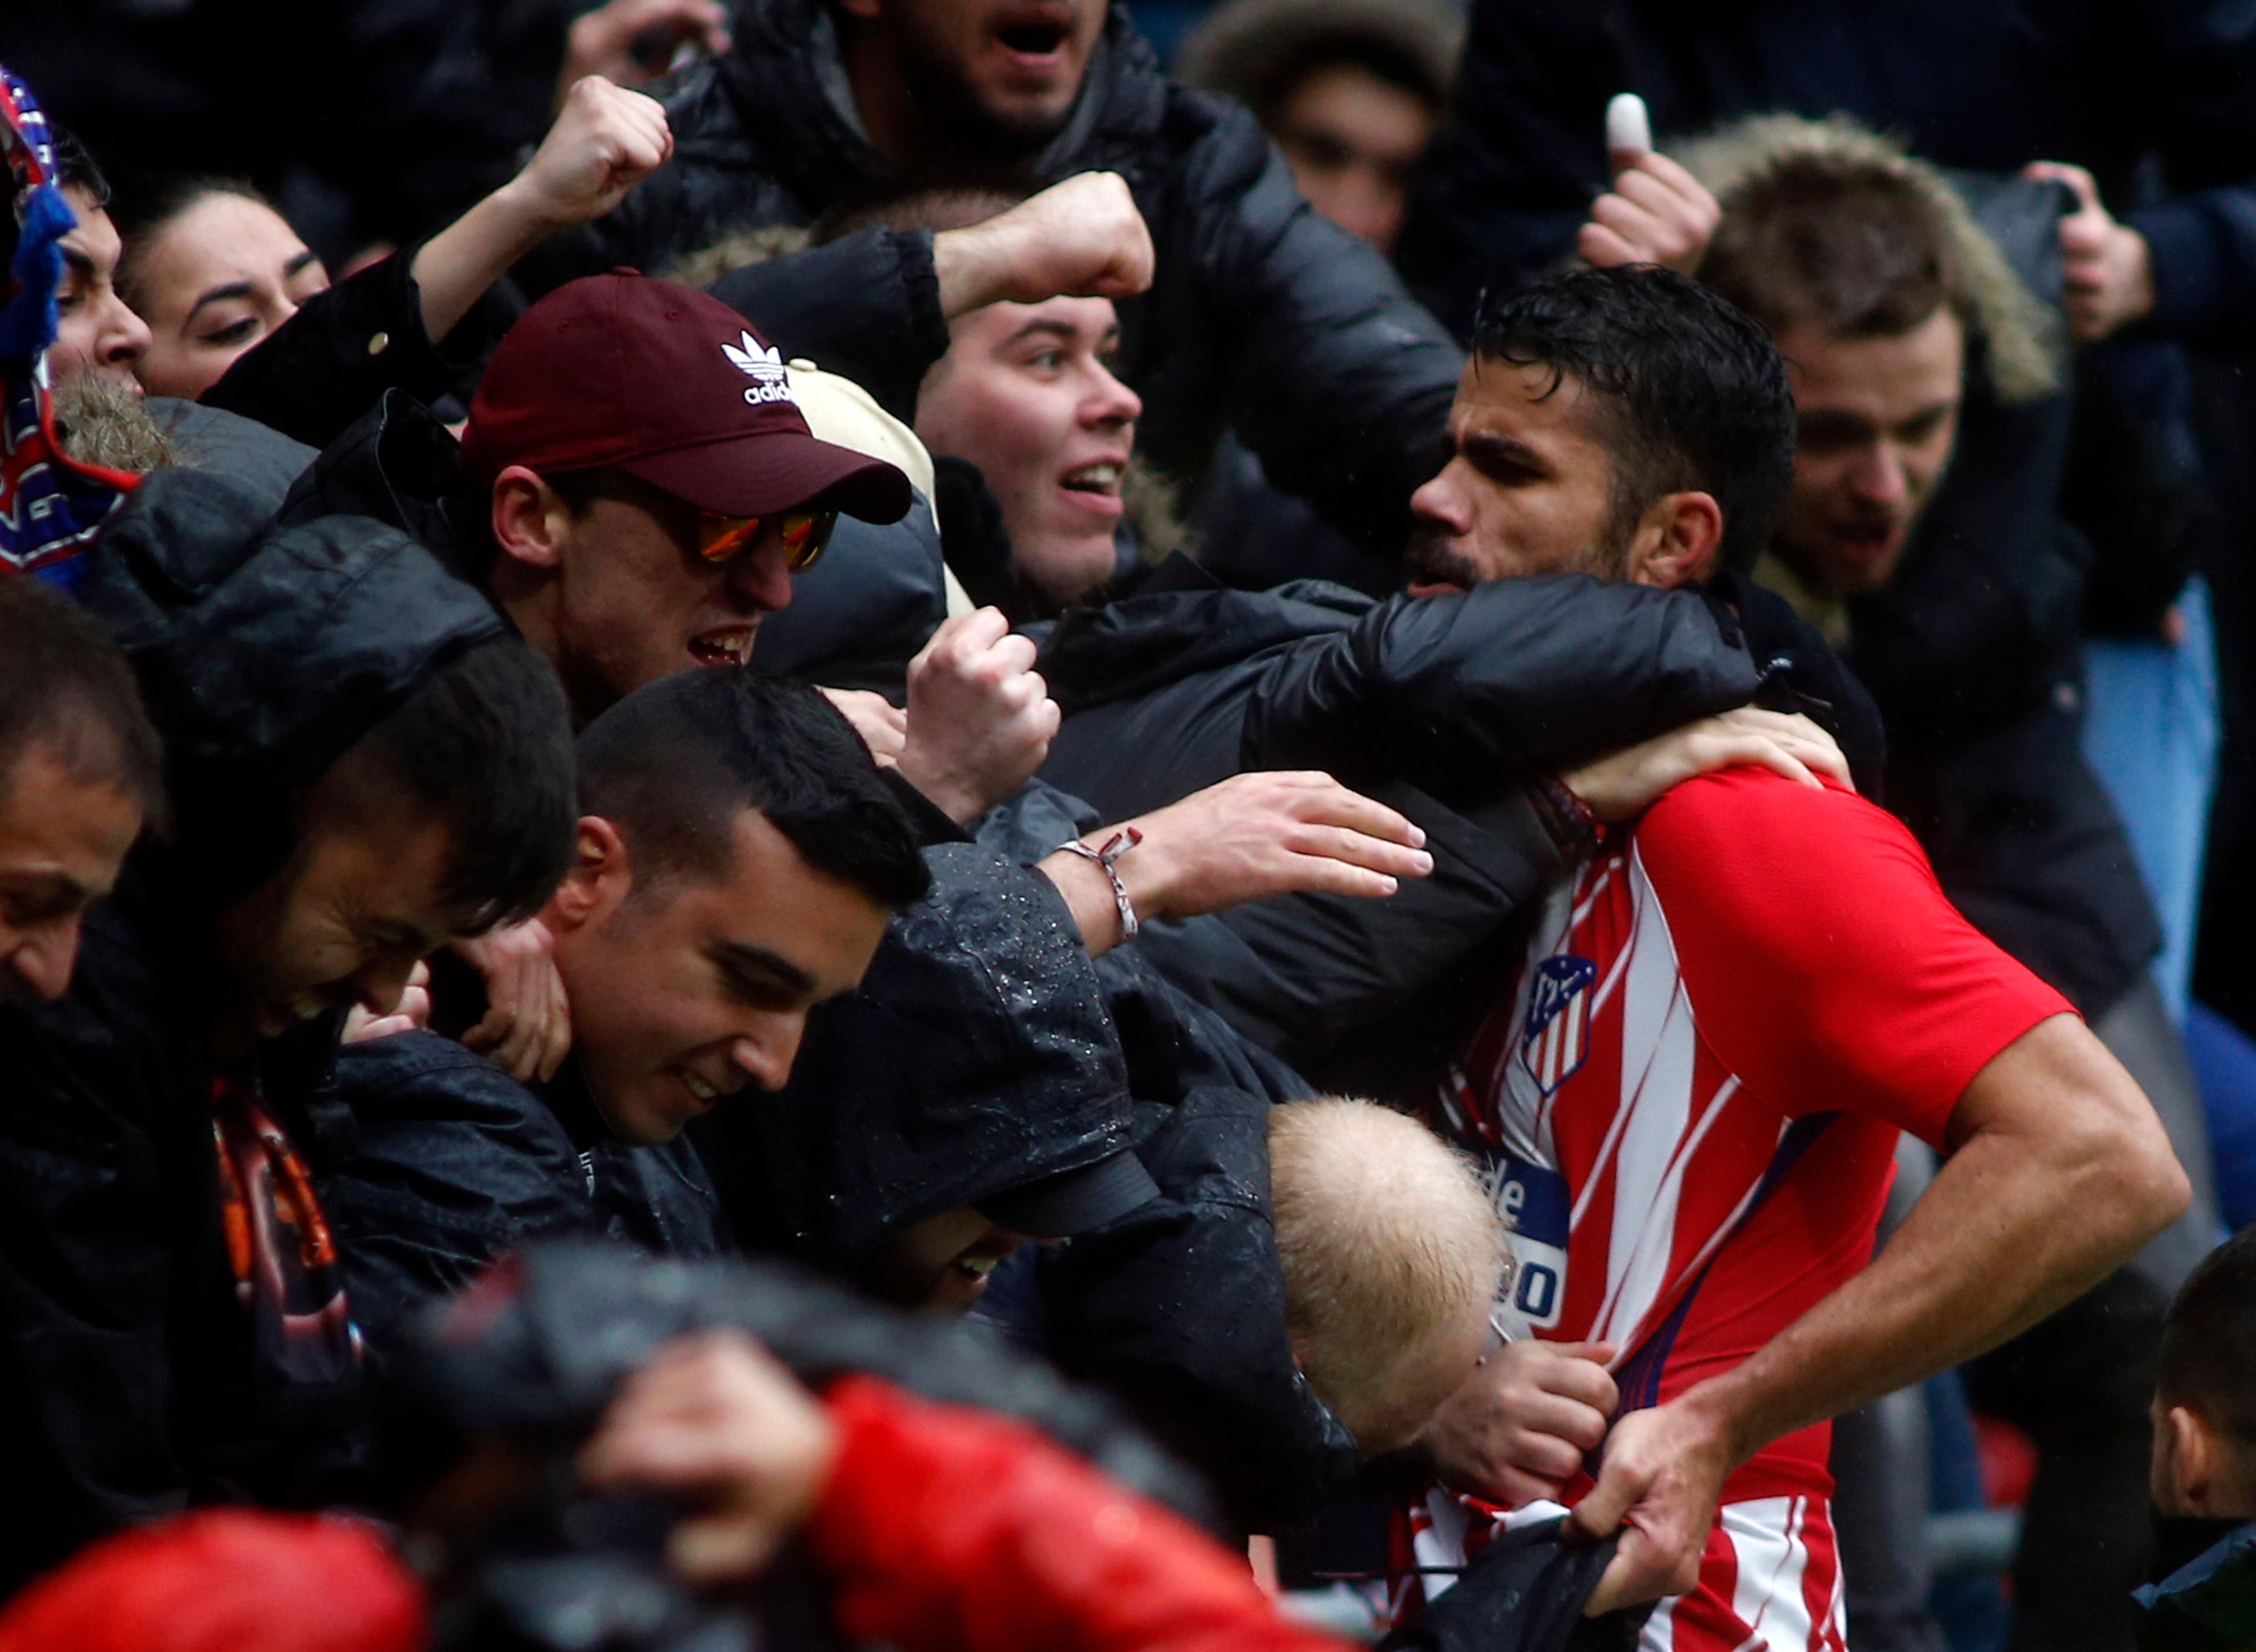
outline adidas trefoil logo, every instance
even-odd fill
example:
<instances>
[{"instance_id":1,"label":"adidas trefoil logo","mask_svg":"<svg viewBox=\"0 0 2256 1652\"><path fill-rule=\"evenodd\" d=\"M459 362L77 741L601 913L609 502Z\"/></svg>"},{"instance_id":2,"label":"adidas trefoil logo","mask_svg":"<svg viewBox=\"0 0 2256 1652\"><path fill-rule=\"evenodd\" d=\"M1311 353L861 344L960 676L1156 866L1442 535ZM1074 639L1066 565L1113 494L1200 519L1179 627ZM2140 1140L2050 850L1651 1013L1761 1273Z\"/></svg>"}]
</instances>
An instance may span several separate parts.
<instances>
[{"instance_id":1,"label":"adidas trefoil logo","mask_svg":"<svg viewBox=\"0 0 2256 1652\"><path fill-rule=\"evenodd\" d=\"M756 382L744 392L744 399L749 404L795 401L788 383L786 370L777 348L764 346L747 331L740 333L740 346L725 342L720 346L726 360L740 371Z\"/></svg>"}]
</instances>

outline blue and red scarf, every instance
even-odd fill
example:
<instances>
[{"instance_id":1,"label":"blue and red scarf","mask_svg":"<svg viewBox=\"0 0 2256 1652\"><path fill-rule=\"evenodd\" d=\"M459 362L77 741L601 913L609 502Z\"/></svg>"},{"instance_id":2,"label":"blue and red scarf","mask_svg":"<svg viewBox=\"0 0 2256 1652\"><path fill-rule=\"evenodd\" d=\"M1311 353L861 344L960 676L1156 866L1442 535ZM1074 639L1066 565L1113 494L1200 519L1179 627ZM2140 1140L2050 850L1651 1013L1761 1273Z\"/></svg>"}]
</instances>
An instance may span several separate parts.
<instances>
[{"instance_id":1,"label":"blue and red scarf","mask_svg":"<svg viewBox=\"0 0 2256 1652\"><path fill-rule=\"evenodd\" d=\"M12 222L0 222L0 251L12 245L0 284L0 575L29 571L69 589L76 585L81 555L101 525L137 481L134 476L76 462L63 453L55 430L43 357L57 332L57 296L64 265L60 243L77 225L74 211L54 181L52 139L47 122L24 81L0 66L0 180L9 187Z\"/></svg>"}]
</instances>

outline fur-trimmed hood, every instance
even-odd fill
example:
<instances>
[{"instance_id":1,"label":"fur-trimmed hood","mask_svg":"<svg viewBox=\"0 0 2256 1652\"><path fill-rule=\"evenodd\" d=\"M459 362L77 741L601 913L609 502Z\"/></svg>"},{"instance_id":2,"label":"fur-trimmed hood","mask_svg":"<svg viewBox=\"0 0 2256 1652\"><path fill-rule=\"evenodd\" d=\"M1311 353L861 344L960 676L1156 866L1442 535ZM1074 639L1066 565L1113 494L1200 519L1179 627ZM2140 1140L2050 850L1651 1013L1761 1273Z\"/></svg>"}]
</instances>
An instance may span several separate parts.
<instances>
[{"instance_id":1,"label":"fur-trimmed hood","mask_svg":"<svg viewBox=\"0 0 2256 1652\"><path fill-rule=\"evenodd\" d=\"M1790 115L1762 115L1742 119L1677 146L1670 152L1710 189L1728 213L1732 195L1767 173L1788 162L1807 158L1847 160L1872 166L1901 178L1930 200L1947 229L1992 390L2008 404L2031 401L2061 388L2065 367L2064 330L2059 312L2031 292L1995 242L1981 227L1944 171L1908 153L1901 144L1839 114L1819 121Z\"/></svg>"}]
</instances>

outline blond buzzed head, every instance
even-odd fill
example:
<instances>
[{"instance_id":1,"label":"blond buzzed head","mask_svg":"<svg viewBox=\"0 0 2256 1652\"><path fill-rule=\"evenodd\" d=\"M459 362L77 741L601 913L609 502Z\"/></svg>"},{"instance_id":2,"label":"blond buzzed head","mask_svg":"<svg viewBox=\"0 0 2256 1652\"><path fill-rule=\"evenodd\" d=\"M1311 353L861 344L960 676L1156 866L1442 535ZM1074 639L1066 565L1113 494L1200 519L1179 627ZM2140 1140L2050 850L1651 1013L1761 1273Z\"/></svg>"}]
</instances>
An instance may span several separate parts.
<instances>
[{"instance_id":1,"label":"blond buzzed head","mask_svg":"<svg viewBox=\"0 0 2256 1652\"><path fill-rule=\"evenodd\" d=\"M1503 1228L1471 1161L1412 1118L1367 1101L1327 1099L1280 1105L1270 1114L1272 1197L1291 1338L1297 1359L1311 1387L1372 1455L1407 1444L1477 1362L1507 1256Z\"/></svg>"}]
</instances>

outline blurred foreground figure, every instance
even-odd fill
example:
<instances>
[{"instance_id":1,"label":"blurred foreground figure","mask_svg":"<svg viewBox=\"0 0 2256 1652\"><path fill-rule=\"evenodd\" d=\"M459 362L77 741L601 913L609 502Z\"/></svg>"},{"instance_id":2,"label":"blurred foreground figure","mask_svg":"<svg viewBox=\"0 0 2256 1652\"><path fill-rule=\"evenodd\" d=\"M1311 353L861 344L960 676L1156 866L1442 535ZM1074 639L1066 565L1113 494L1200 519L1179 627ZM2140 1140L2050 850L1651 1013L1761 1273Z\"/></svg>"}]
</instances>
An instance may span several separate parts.
<instances>
[{"instance_id":1,"label":"blurred foreground figure","mask_svg":"<svg viewBox=\"0 0 2256 1652\"><path fill-rule=\"evenodd\" d=\"M580 1645L591 1613L627 1647L821 1646L878 1639L910 1651L1033 1652L1039 1648L1329 1648L1329 1639L1286 1626L1235 1556L1186 1523L1203 1512L1196 1486L1090 1395L949 1325L896 1316L772 1267L654 1261L617 1248L539 1247L502 1266L426 1321L398 1423L410 1525L434 1542L442 1647Z\"/></svg>"},{"instance_id":2,"label":"blurred foreground figure","mask_svg":"<svg viewBox=\"0 0 2256 1652\"><path fill-rule=\"evenodd\" d=\"M391 1551L373 1525L340 1517L212 1508L103 1539L27 1589L0 1614L0 1652L425 1652L429 1645L427 1612L419 1579Z\"/></svg>"}]
</instances>

